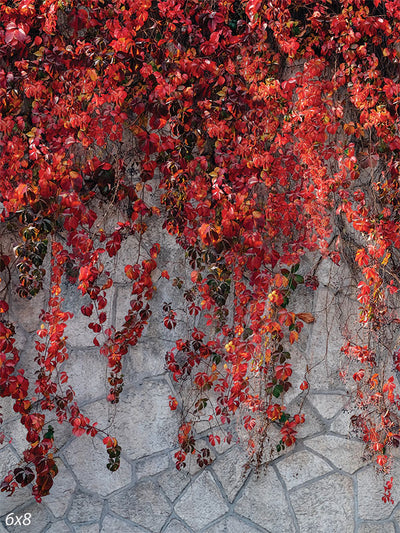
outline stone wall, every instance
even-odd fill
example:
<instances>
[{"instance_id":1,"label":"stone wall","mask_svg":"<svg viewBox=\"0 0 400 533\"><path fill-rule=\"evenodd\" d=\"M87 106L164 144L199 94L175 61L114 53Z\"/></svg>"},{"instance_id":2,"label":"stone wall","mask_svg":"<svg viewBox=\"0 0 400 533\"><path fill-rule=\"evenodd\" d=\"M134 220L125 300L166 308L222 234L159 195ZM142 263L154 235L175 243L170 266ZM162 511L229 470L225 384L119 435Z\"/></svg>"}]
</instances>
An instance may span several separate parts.
<instances>
[{"instance_id":1,"label":"stone wall","mask_svg":"<svg viewBox=\"0 0 400 533\"><path fill-rule=\"evenodd\" d=\"M397 484L394 488L395 505L382 503L382 478L377 475L373 465L363 460L363 445L349 430L350 417L348 392L337 373L343 337L340 327L358 306L352 299L353 290L351 276L328 261L318 262L316 273L321 283L317 291L304 288L297 295L296 312L312 310L317 320L302 331L294 371L294 386L286 401L293 406L302 401L307 420L300 428L298 441L294 447L278 454L266 469L258 474L244 467L248 456L240 443L215 447L213 464L202 471L193 462L185 473L177 471L172 457L176 448L176 433L180 420L178 411L171 412L168 406L168 395L177 393L165 369L165 352L173 346L173 339L185 332L185 317L181 315L177 333L162 327L162 302L177 300L171 284L162 278L158 282L158 292L153 303L154 315L139 345L132 349L125 361L125 387L117 407L107 403L106 363L92 343L92 337L80 312L74 286L64 286L65 309L76 312L67 329L70 357L65 366L84 413L117 436L123 450L120 470L112 474L105 468L107 457L100 438L72 437L70 427L54 424L59 448L56 454L59 472L50 495L40 505L33 500L29 486L17 492L10 498L0 495L0 532L103 533L181 533L332 532L385 533L400 532L400 464L395 457L392 468ZM32 376L35 332L39 324L33 320L38 308L46 306L44 295L30 302L11 300L10 318L17 321L19 344L25 365ZM5 417L4 428L6 439L0 449L0 468L2 475L16 464L25 446L24 431L6 398L1 403ZM125 261L136 250L137 242L132 238L125 242L122 257L108 266L116 271L116 282L112 294L112 321L122 323L130 290L122 272ZM152 236L162 244L162 261L170 270L182 273L186 268L184 256L169 239L160 234ZM6 516L12 512L15 517L25 516L25 525L6 526ZM310 384L309 394L300 393L299 386L306 371ZM355 331L357 324L348 322L347 326ZM311 257L307 268L313 266Z\"/></svg>"}]
</instances>

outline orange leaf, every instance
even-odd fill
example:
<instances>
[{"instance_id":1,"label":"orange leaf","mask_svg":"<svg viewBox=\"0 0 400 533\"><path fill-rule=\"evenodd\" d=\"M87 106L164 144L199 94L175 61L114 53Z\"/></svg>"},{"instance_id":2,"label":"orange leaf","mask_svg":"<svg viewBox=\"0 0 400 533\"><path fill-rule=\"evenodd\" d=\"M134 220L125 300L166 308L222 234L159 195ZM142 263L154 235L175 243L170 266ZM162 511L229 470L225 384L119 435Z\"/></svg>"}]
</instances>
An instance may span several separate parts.
<instances>
[{"instance_id":1,"label":"orange leaf","mask_svg":"<svg viewBox=\"0 0 400 533\"><path fill-rule=\"evenodd\" d=\"M297 313L296 315L299 319L308 324L312 323L315 321L315 317L310 313Z\"/></svg>"}]
</instances>

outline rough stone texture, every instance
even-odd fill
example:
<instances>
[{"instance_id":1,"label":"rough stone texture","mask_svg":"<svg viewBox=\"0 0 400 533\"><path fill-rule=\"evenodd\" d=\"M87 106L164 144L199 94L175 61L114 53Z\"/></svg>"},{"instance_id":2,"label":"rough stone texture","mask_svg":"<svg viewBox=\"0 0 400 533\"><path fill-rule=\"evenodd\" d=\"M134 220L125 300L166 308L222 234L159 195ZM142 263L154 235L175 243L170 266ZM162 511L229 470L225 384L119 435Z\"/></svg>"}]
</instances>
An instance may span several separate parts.
<instances>
[{"instance_id":1,"label":"rough stone texture","mask_svg":"<svg viewBox=\"0 0 400 533\"><path fill-rule=\"evenodd\" d=\"M400 506L398 505L393 512L392 518L393 518L398 528L400 527Z\"/></svg>"},{"instance_id":2,"label":"rough stone texture","mask_svg":"<svg viewBox=\"0 0 400 533\"><path fill-rule=\"evenodd\" d=\"M171 508L167 500L160 492L157 485L150 481L148 482L140 482L134 487L125 492L116 494L110 498L109 503L111 510L115 513L137 524L145 527L156 533L159 532L165 523L171 512Z\"/></svg>"},{"instance_id":3,"label":"rough stone texture","mask_svg":"<svg viewBox=\"0 0 400 533\"><path fill-rule=\"evenodd\" d=\"M386 523L362 523L359 527L357 533L393 533L395 532L395 528L393 524L393 523L388 522Z\"/></svg>"},{"instance_id":4,"label":"rough stone texture","mask_svg":"<svg viewBox=\"0 0 400 533\"><path fill-rule=\"evenodd\" d=\"M320 533L352 533L354 530L354 518L353 483L350 478L339 474L332 474L325 478L310 484L310 485L296 489L291 492L290 498L299 526L301 533L308 533L312 531Z\"/></svg>"},{"instance_id":5,"label":"rough stone texture","mask_svg":"<svg viewBox=\"0 0 400 533\"><path fill-rule=\"evenodd\" d=\"M213 468L224 489L229 501L232 502L235 498L238 492L242 486L249 473L245 471L243 466L246 462L248 458L247 454L237 446L232 448L221 457L220 460L215 463Z\"/></svg>"},{"instance_id":6,"label":"rough stone texture","mask_svg":"<svg viewBox=\"0 0 400 533\"><path fill-rule=\"evenodd\" d=\"M375 468L371 465L358 472L357 476L358 490L358 513L360 518L364 520L384 520L390 517L393 510L392 504L385 504L382 500L384 480L382 476L377 474ZM400 500L400 489L399 484L394 483L392 491L392 496L394 500L394 505L398 504ZM391 474L395 479L399 479L400 471L399 463L395 463L392 468Z\"/></svg>"},{"instance_id":7,"label":"rough stone texture","mask_svg":"<svg viewBox=\"0 0 400 533\"><path fill-rule=\"evenodd\" d=\"M176 513L193 529L198 530L206 526L211 522L224 514L228 511L228 507L224 500L211 475L209 472L203 472L186 488L181 498L175 506Z\"/></svg>"},{"instance_id":8,"label":"rough stone texture","mask_svg":"<svg viewBox=\"0 0 400 533\"><path fill-rule=\"evenodd\" d=\"M67 460L79 482L85 489L96 492L101 496L105 496L117 490L130 483L131 479L131 466L123 459L121 459L121 467L115 472L111 472L105 468L108 458L104 445L97 439L82 436L74 440L67 448L64 452ZM101 468L101 475L99 475L99 468Z\"/></svg>"},{"instance_id":9,"label":"rough stone texture","mask_svg":"<svg viewBox=\"0 0 400 533\"><path fill-rule=\"evenodd\" d=\"M270 531L279 531L282 533L290 533L295 531L293 518L290 512L283 488L276 474L272 468L268 468L265 474L261 474L258 479L253 473L247 483L235 507L235 511L239 514L249 519Z\"/></svg>"},{"instance_id":10,"label":"rough stone texture","mask_svg":"<svg viewBox=\"0 0 400 533\"><path fill-rule=\"evenodd\" d=\"M131 524L125 520L108 515L104 518L100 532L101 533L142 533L143 531L142 529Z\"/></svg>"},{"instance_id":11,"label":"rough stone texture","mask_svg":"<svg viewBox=\"0 0 400 533\"><path fill-rule=\"evenodd\" d=\"M17 521L14 525L6 526L6 530L10 533L21 533L21 531L29 531L29 533L40 533L45 530L51 519L50 516L45 507L35 502L19 508L14 511L14 520L17 516L20 520L21 526ZM26 525L22 525L25 518L26 520ZM2 521L5 526L5 519ZM30 517L27 515L30 514Z\"/></svg>"},{"instance_id":12,"label":"rough stone texture","mask_svg":"<svg viewBox=\"0 0 400 533\"><path fill-rule=\"evenodd\" d=\"M312 405L316 408L323 418L329 419L333 418L338 411L342 409L348 400L346 396L342 395L310 394L309 399Z\"/></svg>"},{"instance_id":13,"label":"rough stone texture","mask_svg":"<svg viewBox=\"0 0 400 533\"><path fill-rule=\"evenodd\" d=\"M352 427L351 422L351 412L344 410L339 412L336 417L332 421L330 427L331 431L347 436L351 431Z\"/></svg>"},{"instance_id":14,"label":"rough stone texture","mask_svg":"<svg viewBox=\"0 0 400 533\"><path fill-rule=\"evenodd\" d=\"M267 532L268 530L260 528L255 525L250 525L246 523L242 520L234 516L230 516L219 521L215 524L206 529L205 533L259 533L260 531Z\"/></svg>"},{"instance_id":15,"label":"rough stone texture","mask_svg":"<svg viewBox=\"0 0 400 533\"><path fill-rule=\"evenodd\" d=\"M50 533L54 532L55 533L71 533L72 529L64 522L62 521L58 521L50 524L47 529L46 532ZM0 528L0 533L3 531ZM89 531L85 532L88 533L92 533Z\"/></svg>"},{"instance_id":16,"label":"rough stone texture","mask_svg":"<svg viewBox=\"0 0 400 533\"><path fill-rule=\"evenodd\" d=\"M57 459L58 474L54 479L54 484L52 488L51 493L47 496L45 501L47 506L51 511L55 517L59 517L63 516L68 507L71 499L71 495L73 494L76 487L75 481L70 471L63 462Z\"/></svg>"},{"instance_id":17,"label":"rough stone texture","mask_svg":"<svg viewBox=\"0 0 400 533\"><path fill-rule=\"evenodd\" d=\"M324 456L338 468L350 473L354 472L365 464L362 459L364 445L358 441L352 441L348 439L331 435L322 435L317 437L311 438L305 441L306 446Z\"/></svg>"},{"instance_id":18,"label":"rough stone texture","mask_svg":"<svg viewBox=\"0 0 400 533\"><path fill-rule=\"evenodd\" d=\"M62 366L62 370L67 372L69 378L68 383L76 393L76 400L79 402L96 399L93 396L93 390L98 397L103 397L108 394L109 385L107 381L107 362L105 357L99 354L98 350L92 349L83 350L75 349L70 352L69 358ZM82 387L82 382L90 383L90 387Z\"/></svg>"},{"instance_id":19,"label":"rough stone texture","mask_svg":"<svg viewBox=\"0 0 400 533\"><path fill-rule=\"evenodd\" d=\"M39 316L38 310L45 309L47 304L48 296L46 291L41 291L36 297L29 300L16 297L17 296L10 298L10 314L12 318L19 326L24 328L28 332L35 332L40 327L41 323Z\"/></svg>"},{"instance_id":20,"label":"rough stone texture","mask_svg":"<svg viewBox=\"0 0 400 533\"><path fill-rule=\"evenodd\" d=\"M301 451L288 456L287 456L277 463L277 467L288 489L295 487L312 479L323 475L331 471L332 471L331 467L322 459L307 451Z\"/></svg>"},{"instance_id":21,"label":"rough stone texture","mask_svg":"<svg viewBox=\"0 0 400 533\"><path fill-rule=\"evenodd\" d=\"M171 394L171 390L165 381L147 381L141 386L128 391L120 400L114 432L121 437L118 439L126 455L132 459L136 459L170 448L175 442L178 426L178 416L170 410L167 396Z\"/></svg>"},{"instance_id":22,"label":"rough stone texture","mask_svg":"<svg viewBox=\"0 0 400 533\"><path fill-rule=\"evenodd\" d=\"M305 416L305 422L297 427L297 438L303 438L315 435L322 432L324 429L324 423L317 415L310 406L306 400L302 407L302 411ZM288 406L289 412L295 412L299 411L301 403L301 398L299 398Z\"/></svg>"},{"instance_id":23,"label":"rough stone texture","mask_svg":"<svg viewBox=\"0 0 400 533\"><path fill-rule=\"evenodd\" d=\"M189 529L181 522L177 521L179 520L173 519L167 526L163 533L189 533Z\"/></svg>"},{"instance_id":24,"label":"rough stone texture","mask_svg":"<svg viewBox=\"0 0 400 533\"><path fill-rule=\"evenodd\" d=\"M305 355L310 369L309 380L312 390L316 392L322 392L333 389L342 389L343 385L340 380L338 374L338 366L340 351L345 341L340 329L338 321L338 315L337 302L334 296L329 290L322 287L317 291L314 311L315 321L310 327L310 340L307 352Z\"/></svg>"},{"instance_id":25,"label":"rough stone texture","mask_svg":"<svg viewBox=\"0 0 400 533\"><path fill-rule=\"evenodd\" d=\"M142 459L137 461L135 470L137 479L140 479L144 477L151 476L168 469L170 463L170 459L169 454L164 454Z\"/></svg>"},{"instance_id":26,"label":"rough stone texture","mask_svg":"<svg viewBox=\"0 0 400 533\"><path fill-rule=\"evenodd\" d=\"M100 527L98 523L91 523L93 524L76 525L72 526L75 533L99 533L100 531Z\"/></svg>"},{"instance_id":27,"label":"rough stone texture","mask_svg":"<svg viewBox=\"0 0 400 533\"><path fill-rule=\"evenodd\" d=\"M103 506L103 502L101 499L82 493L77 493L74 497L71 508L68 513L68 519L73 523L80 523L95 520L99 520L101 516Z\"/></svg>"},{"instance_id":28,"label":"rough stone texture","mask_svg":"<svg viewBox=\"0 0 400 533\"><path fill-rule=\"evenodd\" d=\"M173 468L162 474L158 477L158 483L161 488L170 501L174 502L177 498L183 491L190 481L190 477L186 471L178 471L174 466Z\"/></svg>"}]
</instances>

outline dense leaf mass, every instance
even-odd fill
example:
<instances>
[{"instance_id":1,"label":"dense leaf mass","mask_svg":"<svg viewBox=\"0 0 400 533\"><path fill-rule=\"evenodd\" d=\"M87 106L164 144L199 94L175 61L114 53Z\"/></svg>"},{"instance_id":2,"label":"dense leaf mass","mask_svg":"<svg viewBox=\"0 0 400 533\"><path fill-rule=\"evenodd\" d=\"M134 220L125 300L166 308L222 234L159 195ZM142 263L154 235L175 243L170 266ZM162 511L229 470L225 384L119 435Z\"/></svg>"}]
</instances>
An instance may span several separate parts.
<instances>
[{"instance_id":1,"label":"dense leaf mass","mask_svg":"<svg viewBox=\"0 0 400 533\"><path fill-rule=\"evenodd\" d=\"M56 472L53 429L46 425L46 411L54 411L59 422L68 421L75 435L100 431L78 409L66 374L58 368L69 357L64 330L71 313L63 308L62 285L65 278L91 300L81 307L101 354L108 358L110 401L116 403L123 387L122 359L136 343L149 319L160 243L155 243L147 258L140 252L124 269L132 285L132 298L123 327L117 330L107 322L107 296L114 277L104 268L105 258L117 255L127 235L143 236L153 217L162 216L164 230L174 235L187 254L192 269L191 283L183 293L190 316L205 310L208 330L193 329L190 339L179 339L165 361L175 381L190 381L197 400L187 405L170 396L171 409L181 409L186 418L178 434L177 467L184 465L187 454L196 453L195 421L206 410L212 422L228 422L239 412L256 461L261 462L263 443L272 424L281 430L278 450L295 442L296 428L305 417L287 413L282 398L291 385L291 355L287 348L298 340L302 327L315 319L308 311L290 312L290 296L303 282L310 291L319 285L314 271L305 278L297 272L305 252L316 252L338 264L345 234L353 234L352 267L359 270L360 322L371 337L400 322L388 305L388 298L398 290L400 231L399 195L400 7L398 0L206 0L45 0L0 1L0 219L2 235L17 233L20 239L12 254L3 246L0 259L4 296L0 303L0 396L11 397L27 431L26 464L10 472L0 487L8 492L32 482L37 499L49 492ZM384 375L372 345L360 345L350 340L342 351L362 366L354 375L362 413L353 420L380 466L386 466L390 446L400 444L399 401L393 378ZM18 297L33 298L42 288L49 270L51 294L36 345L38 369L34 399L28 393L28 381L19 365L13 325L7 321L7 289L14 269L18 276ZM110 470L118 469L120 450L116 438L104 434ZM101 214L110 205L125 206L117 226L109 231ZM127 163L126 138L135 138L139 170L134 176ZM177 313L166 303L164 325L173 330ZM150 191L161 189L161 206L152 205ZM208 450L198 451L199 465L211 461ZM395 368L400 366L398 353L385 353L385 360L393 356ZM219 444L220 435L209 434L210 445ZM307 394L307 374L299 388ZM343 229L333 240L332 226ZM182 279L172 283L183 290Z\"/></svg>"}]
</instances>

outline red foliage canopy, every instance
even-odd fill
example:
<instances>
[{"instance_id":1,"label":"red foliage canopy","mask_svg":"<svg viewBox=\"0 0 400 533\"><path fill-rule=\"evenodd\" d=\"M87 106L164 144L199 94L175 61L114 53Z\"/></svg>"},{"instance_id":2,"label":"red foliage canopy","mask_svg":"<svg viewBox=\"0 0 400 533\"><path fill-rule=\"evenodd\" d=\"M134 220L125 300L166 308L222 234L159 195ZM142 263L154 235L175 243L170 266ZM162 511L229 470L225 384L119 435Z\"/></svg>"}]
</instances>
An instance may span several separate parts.
<instances>
[{"instance_id":1,"label":"red foliage canopy","mask_svg":"<svg viewBox=\"0 0 400 533\"><path fill-rule=\"evenodd\" d=\"M13 470L3 482L2 491L33 482L37 499L48 493L57 470L52 454L54 446L52 427L45 428L45 411L55 411L59 422L69 420L74 434L95 434L99 430L78 410L71 387L60 388L69 378L58 367L68 356L64 331L71 313L63 310L61 283L66 276L92 303L81 307L82 314L93 317L94 343L108 359L111 402L117 402L122 389L122 358L137 342L149 318L155 270L160 247L156 242L148 258L126 265L125 272L132 285L132 298L123 329L107 328L107 293L114 281L104 268L104 257L117 255L127 234L144 235L151 215L163 216L163 226L187 252L191 262L193 287L185 292L190 315L205 309L213 337L194 329L190 339L178 339L175 350L166 355L168 367L176 381L190 374L199 399L179 433L178 467L195 448L194 427L190 417L205 408L211 391L216 397L215 417L226 423L241 406L250 410L243 420L245 427L264 438L271 423L279 423L282 439L278 446L292 446L302 415L288 415L280 399L291 386L291 356L284 346L296 342L303 325L313 321L312 314L289 312L289 298L300 283L316 289L318 281L312 273L304 280L297 270L306 251L316 251L338 263L341 257L331 238L334 220L353 232L360 249L353 251L362 276L359 287L361 321L368 330L381 332L400 319L388 311L387 298L398 290L399 200L400 7L396 0L269 0L154 0L88 0L0 1L0 222L4 231L18 231L20 242L11 256L5 249L0 257L0 269L6 282L13 266L19 273L18 297L31 298L41 290L45 273L43 263L48 252L51 257L51 295L36 345L39 372L35 386L39 404L33 404L15 346L13 325L7 321L7 299L0 300L0 396L10 396L27 432L26 467ZM374 415L358 417L356 422L380 465L385 466L387 446L400 443L399 400L393 379L379 374L377 357L371 347L348 343L343 352L363 365L353 378L359 385L359 402L374 406ZM109 233L99 223L98 199L127 206L128 215ZM124 131L135 136L141 154L138 179L129 174L121 142ZM111 470L118 468L120 449L114 437L104 435ZM162 209L151 204L147 192L158 185L162 192ZM252 394L248 380L255 374L263 381L262 394ZM174 311L166 304L164 325L171 330L177 321ZM209 455L201 450L198 461L207 465ZM177 400L170 398L171 409L177 409ZM306 375L300 390L308 389ZM221 437L210 435L211 445Z\"/></svg>"}]
</instances>

